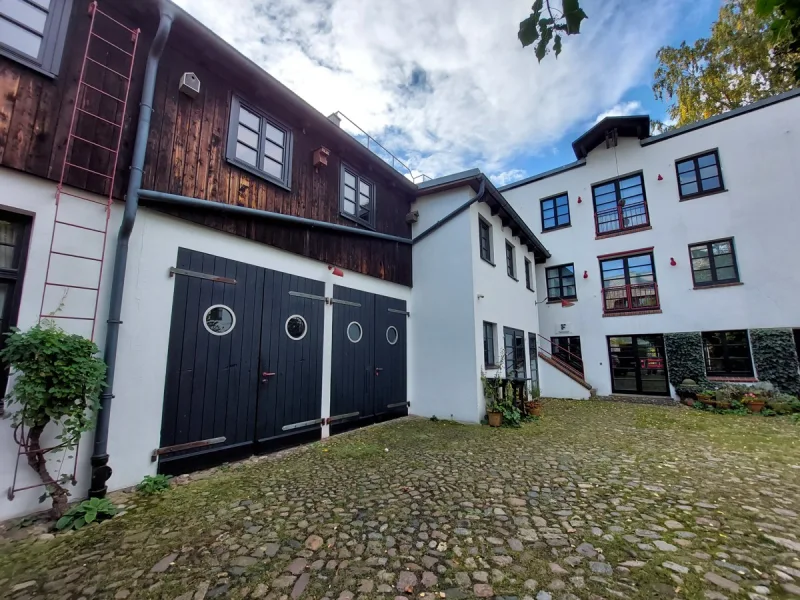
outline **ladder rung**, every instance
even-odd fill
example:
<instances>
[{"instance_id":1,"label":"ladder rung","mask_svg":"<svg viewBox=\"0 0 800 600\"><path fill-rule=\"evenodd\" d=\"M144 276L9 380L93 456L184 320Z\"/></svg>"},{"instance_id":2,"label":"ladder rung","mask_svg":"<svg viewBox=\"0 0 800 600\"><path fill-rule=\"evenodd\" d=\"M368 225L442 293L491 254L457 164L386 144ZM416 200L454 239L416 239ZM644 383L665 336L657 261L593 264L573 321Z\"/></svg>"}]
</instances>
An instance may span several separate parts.
<instances>
[{"instance_id":1,"label":"ladder rung","mask_svg":"<svg viewBox=\"0 0 800 600\"><path fill-rule=\"evenodd\" d=\"M70 137L90 144L97 147L116 154L118 151L113 149L91 141L71 133L69 135Z\"/></svg>"},{"instance_id":2,"label":"ladder rung","mask_svg":"<svg viewBox=\"0 0 800 600\"><path fill-rule=\"evenodd\" d=\"M98 35L93 32L90 32L90 35L96 38L117 49L127 55L132 57L134 55L113 43L102 37Z\"/></svg>"},{"instance_id":3,"label":"ladder rung","mask_svg":"<svg viewBox=\"0 0 800 600\"><path fill-rule=\"evenodd\" d=\"M129 80L128 77L107 66L92 58L87 56L86 59L117 75L121 77L127 81Z\"/></svg>"},{"instance_id":4,"label":"ladder rung","mask_svg":"<svg viewBox=\"0 0 800 600\"><path fill-rule=\"evenodd\" d=\"M72 316L58 315L44 314L40 314L40 318L50 318L79 320L94 321L94 317L82 317Z\"/></svg>"},{"instance_id":5,"label":"ladder rung","mask_svg":"<svg viewBox=\"0 0 800 600\"><path fill-rule=\"evenodd\" d=\"M48 286L62 287L74 289L81 289L93 291L98 291L100 287L91 287L74 285L66 284L51 282L45 282L45 285Z\"/></svg>"},{"instance_id":6,"label":"ladder rung","mask_svg":"<svg viewBox=\"0 0 800 600\"><path fill-rule=\"evenodd\" d=\"M100 233L105 235L107 232L106 230L93 228L80 225L72 223L59 220L56 220L55 223L61 224L72 227Z\"/></svg>"},{"instance_id":7,"label":"ladder rung","mask_svg":"<svg viewBox=\"0 0 800 600\"><path fill-rule=\"evenodd\" d=\"M110 200L106 199L99 200L90 198L67 192L60 190L60 195L64 195L72 197L94 203L99 204L103 206L107 206L111 204Z\"/></svg>"},{"instance_id":8,"label":"ladder rung","mask_svg":"<svg viewBox=\"0 0 800 600\"><path fill-rule=\"evenodd\" d=\"M95 114L87 111L78 107L76 110L83 113L87 115L98 119L116 127L122 127L122 125L106 119Z\"/></svg>"},{"instance_id":9,"label":"ladder rung","mask_svg":"<svg viewBox=\"0 0 800 600\"><path fill-rule=\"evenodd\" d=\"M131 29L119 21L110 16L106 13L102 11L95 7L95 12L101 15L111 21L115 23L124 29L133 34L138 34L138 30Z\"/></svg>"},{"instance_id":10,"label":"ladder rung","mask_svg":"<svg viewBox=\"0 0 800 600\"><path fill-rule=\"evenodd\" d=\"M70 167L76 168L108 179L112 179L112 176L101 173L72 163L66 162L65 164Z\"/></svg>"},{"instance_id":11,"label":"ladder rung","mask_svg":"<svg viewBox=\"0 0 800 600\"><path fill-rule=\"evenodd\" d=\"M125 100L112 95L96 87L89 84L82 80L79 85L83 85L100 93L120 103L125 103Z\"/></svg>"},{"instance_id":12,"label":"ladder rung","mask_svg":"<svg viewBox=\"0 0 800 600\"><path fill-rule=\"evenodd\" d=\"M98 258L91 257L79 255L51 250L51 253L57 255L71 257L81 259L89 260L98 262L102 262L102 259Z\"/></svg>"}]
</instances>

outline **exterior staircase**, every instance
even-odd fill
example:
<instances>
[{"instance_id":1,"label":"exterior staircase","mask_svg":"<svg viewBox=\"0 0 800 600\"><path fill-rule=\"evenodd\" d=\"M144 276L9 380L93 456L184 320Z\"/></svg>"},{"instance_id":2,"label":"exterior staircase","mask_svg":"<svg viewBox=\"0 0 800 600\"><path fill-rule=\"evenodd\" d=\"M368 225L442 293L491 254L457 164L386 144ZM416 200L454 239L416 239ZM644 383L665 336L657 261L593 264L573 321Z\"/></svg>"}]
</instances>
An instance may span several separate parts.
<instances>
[{"instance_id":1,"label":"exterior staircase","mask_svg":"<svg viewBox=\"0 0 800 600\"><path fill-rule=\"evenodd\" d=\"M581 357L574 354L562 347L557 347L553 345L551 340L543 336L538 335L539 340L537 353L539 358L545 363L549 365L570 379L588 392L588 397L594 397L596 394L596 390L585 378L583 372L583 365ZM586 397L586 392L582 392L580 397Z\"/></svg>"}]
</instances>

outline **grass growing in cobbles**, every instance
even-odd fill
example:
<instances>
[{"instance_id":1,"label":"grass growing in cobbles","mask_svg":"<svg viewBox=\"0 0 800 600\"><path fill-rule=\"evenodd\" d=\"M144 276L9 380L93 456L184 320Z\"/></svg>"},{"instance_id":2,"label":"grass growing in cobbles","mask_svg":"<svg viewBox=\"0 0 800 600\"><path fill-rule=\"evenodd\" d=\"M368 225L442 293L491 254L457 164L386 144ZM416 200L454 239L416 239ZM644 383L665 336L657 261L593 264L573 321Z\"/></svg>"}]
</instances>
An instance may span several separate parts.
<instances>
[{"instance_id":1,"label":"grass growing in cobbles","mask_svg":"<svg viewBox=\"0 0 800 600\"><path fill-rule=\"evenodd\" d=\"M162 598L187 600L207 598L419 598L528 597L540 600L619 598L793 598L800 593L800 426L787 419L718 415L685 409L599 402L548 401L543 419L514 430L410 419L373 427L273 456L259 458L200 474L158 496L115 494L125 514L70 534L22 536L12 528L0 542L0 596L16 599Z\"/></svg>"}]
</instances>

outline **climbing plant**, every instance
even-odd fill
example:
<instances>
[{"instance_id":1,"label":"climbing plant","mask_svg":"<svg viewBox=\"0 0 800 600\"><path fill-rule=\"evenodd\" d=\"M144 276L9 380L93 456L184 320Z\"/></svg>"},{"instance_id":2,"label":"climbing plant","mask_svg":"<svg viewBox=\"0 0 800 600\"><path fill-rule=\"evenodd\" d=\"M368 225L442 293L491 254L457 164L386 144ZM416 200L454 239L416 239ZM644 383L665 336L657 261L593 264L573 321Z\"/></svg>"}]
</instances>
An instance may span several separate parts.
<instances>
[{"instance_id":1,"label":"climbing plant","mask_svg":"<svg viewBox=\"0 0 800 600\"><path fill-rule=\"evenodd\" d=\"M54 422L61 431L57 437L59 448L68 449L74 448L83 433L93 428L107 365L98 357L99 350L93 342L81 336L67 333L46 320L25 331L14 329L8 336L0 356L17 374L13 387L7 397L17 441L26 448L28 463L45 485L46 493L43 500L49 495L52 499L52 515L58 519L64 514L69 493L61 481L54 478L48 469L46 454L48 450L41 447L41 437L47 425Z\"/></svg>"},{"instance_id":2,"label":"climbing plant","mask_svg":"<svg viewBox=\"0 0 800 600\"><path fill-rule=\"evenodd\" d=\"M798 371L798 357L794 342L792 331L788 329L756 329L750 331L750 337L754 362L759 380L771 382L780 392L796 395L800 395L800 375Z\"/></svg>"},{"instance_id":3,"label":"climbing plant","mask_svg":"<svg viewBox=\"0 0 800 600\"><path fill-rule=\"evenodd\" d=\"M670 333L664 335L665 347L670 383L677 387L686 379L694 380L701 388L706 388L710 385L706 378L702 339L700 332L688 332L684 333Z\"/></svg>"}]
</instances>

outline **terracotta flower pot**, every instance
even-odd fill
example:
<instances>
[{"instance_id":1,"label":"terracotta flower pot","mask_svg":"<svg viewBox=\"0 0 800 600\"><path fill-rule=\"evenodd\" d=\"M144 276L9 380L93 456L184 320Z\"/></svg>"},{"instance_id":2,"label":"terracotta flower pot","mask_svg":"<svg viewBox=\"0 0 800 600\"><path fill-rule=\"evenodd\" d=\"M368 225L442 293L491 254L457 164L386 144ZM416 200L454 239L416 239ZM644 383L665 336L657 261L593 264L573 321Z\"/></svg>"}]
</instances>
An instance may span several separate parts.
<instances>
[{"instance_id":1,"label":"terracotta flower pot","mask_svg":"<svg viewBox=\"0 0 800 600\"><path fill-rule=\"evenodd\" d=\"M526 410L527 414L536 417L540 417L542 412L542 403L539 401L530 401L526 403Z\"/></svg>"},{"instance_id":2,"label":"terracotta flower pot","mask_svg":"<svg viewBox=\"0 0 800 600\"><path fill-rule=\"evenodd\" d=\"M489 426L494 427L500 427L502 423L502 413L498 412L487 412Z\"/></svg>"},{"instance_id":3,"label":"terracotta flower pot","mask_svg":"<svg viewBox=\"0 0 800 600\"><path fill-rule=\"evenodd\" d=\"M751 413L760 413L765 405L765 401L761 400L756 400L758 401L753 401L746 405L748 409Z\"/></svg>"}]
</instances>

